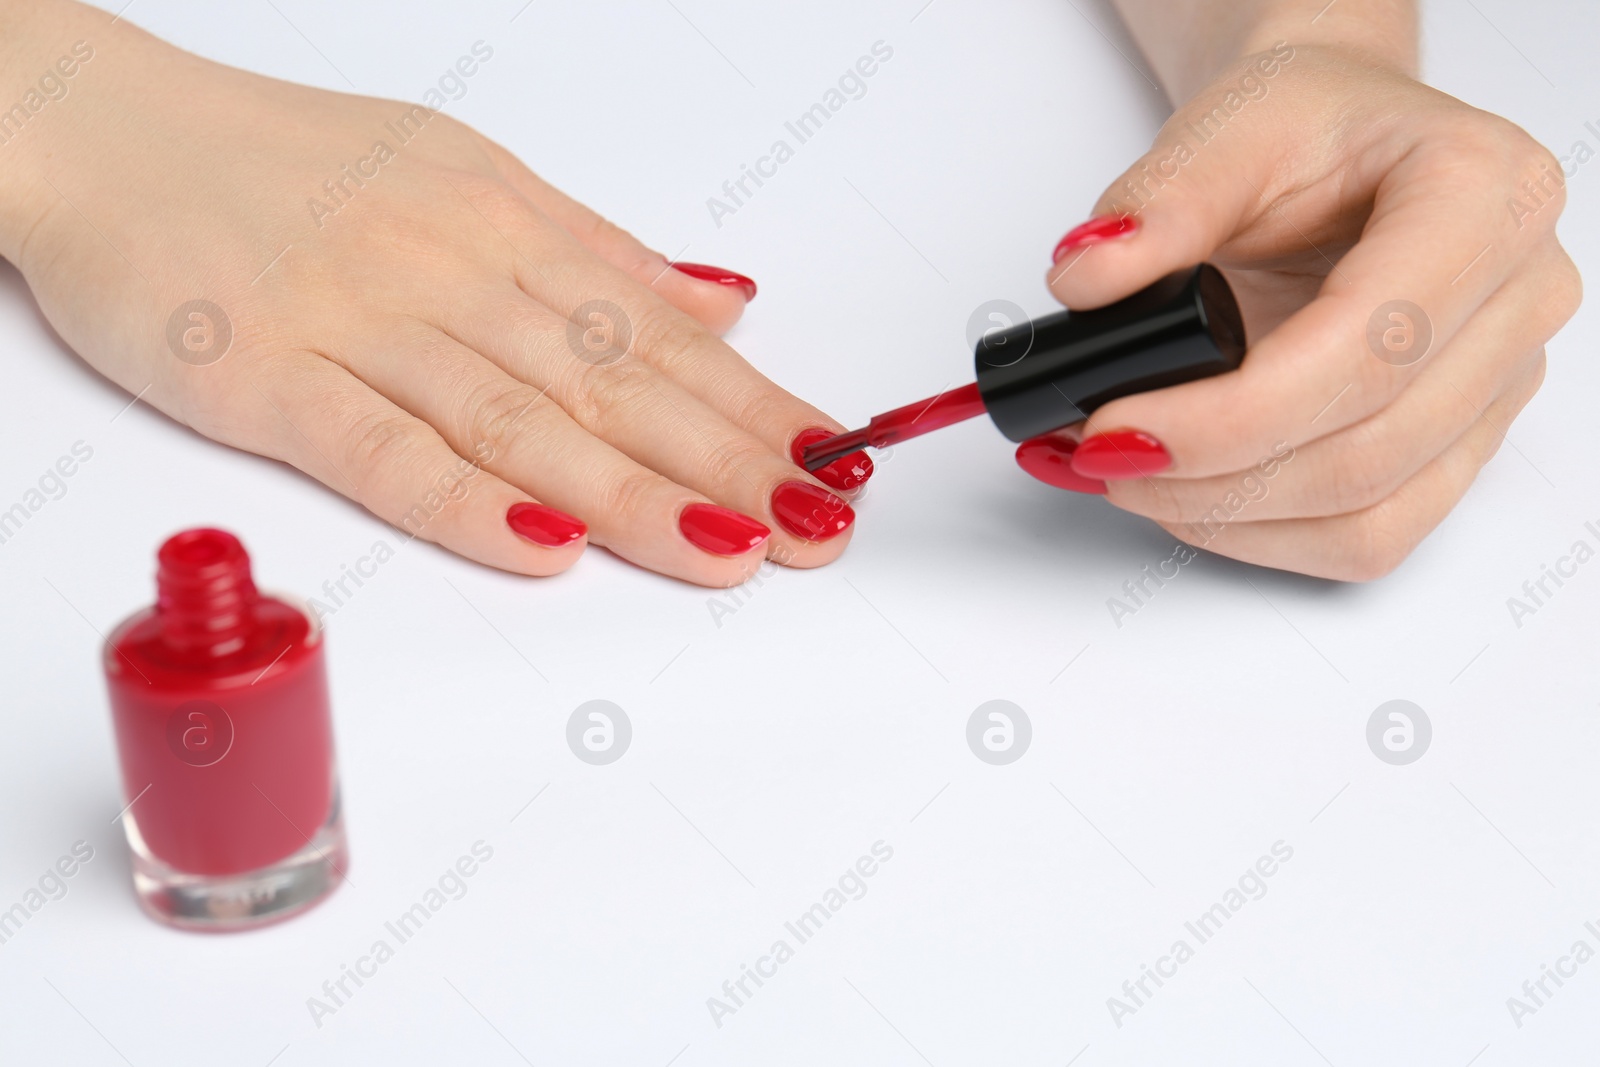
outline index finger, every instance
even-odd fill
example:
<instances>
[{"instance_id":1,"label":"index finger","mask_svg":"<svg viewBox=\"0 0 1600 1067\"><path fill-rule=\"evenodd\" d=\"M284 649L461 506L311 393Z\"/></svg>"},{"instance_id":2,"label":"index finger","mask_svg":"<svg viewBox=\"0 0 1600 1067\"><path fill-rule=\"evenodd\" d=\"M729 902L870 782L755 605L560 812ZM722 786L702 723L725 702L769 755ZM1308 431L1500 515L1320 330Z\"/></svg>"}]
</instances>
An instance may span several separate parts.
<instances>
[{"instance_id":1,"label":"index finger","mask_svg":"<svg viewBox=\"0 0 1600 1067\"><path fill-rule=\"evenodd\" d=\"M1158 438L1173 460L1164 477L1207 477L1244 469L1279 442L1297 446L1357 423L1386 406L1414 378L1427 358L1441 350L1477 307L1498 288L1536 241L1537 231L1517 229L1501 203L1507 169L1503 160L1480 158L1490 151L1440 143L1416 145L1381 180L1371 219L1360 241L1336 264L1314 300L1253 345L1238 372L1111 402L1095 412L1084 429L1087 435L1130 426ZM1293 213L1293 205L1273 209Z\"/></svg>"},{"instance_id":2,"label":"index finger","mask_svg":"<svg viewBox=\"0 0 1600 1067\"><path fill-rule=\"evenodd\" d=\"M528 296L578 326L581 339L592 334L604 344L621 349L670 377L677 385L782 456L795 461L796 445L812 431L841 432L843 425L774 383L700 322L618 267L588 253L571 234L530 212L485 198L480 207L523 253L512 261L516 284ZM833 488L851 489L871 473L871 463L862 455L845 467L815 473ZM560 270L534 270L534 262L563 264Z\"/></svg>"}]
</instances>

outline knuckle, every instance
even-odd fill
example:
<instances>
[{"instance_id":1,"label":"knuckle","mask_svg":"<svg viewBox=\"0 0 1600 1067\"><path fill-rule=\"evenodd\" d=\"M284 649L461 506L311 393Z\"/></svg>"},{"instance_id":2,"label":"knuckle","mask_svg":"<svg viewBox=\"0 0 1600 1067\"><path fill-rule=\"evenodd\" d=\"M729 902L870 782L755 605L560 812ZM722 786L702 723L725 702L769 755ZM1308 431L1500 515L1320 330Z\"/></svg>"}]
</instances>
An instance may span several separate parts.
<instances>
[{"instance_id":1,"label":"knuckle","mask_svg":"<svg viewBox=\"0 0 1600 1067\"><path fill-rule=\"evenodd\" d=\"M1479 434L1475 441L1476 447L1472 448L1473 456L1476 467L1480 470L1498 454L1504 442L1499 433L1493 432ZM1514 414L1507 412L1508 417L1514 417Z\"/></svg>"},{"instance_id":2,"label":"knuckle","mask_svg":"<svg viewBox=\"0 0 1600 1067\"><path fill-rule=\"evenodd\" d=\"M614 525L626 529L642 529L649 510L656 501L660 482L659 476L643 470L639 470L620 474L604 483L597 495L597 505L600 512L608 517Z\"/></svg>"},{"instance_id":3,"label":"knuckle","mask_svg":"<svg viewBox=\"0 0 1600 1067\"><path fill-rule=\"evenodd\" d=\"M1567 202L1567 180L1561 162L1552 151L1521 128L1506 120L1497 120L1499 156L1496 176L1511 186L1505 202L1519 232L1527 223L1533 223L1533 232L1542 234L1553 233L1557 221Z\"/></svg>"},{"instance_id":4,"label":"knuckle","mask_svg":"<svg viewBox=\"0 0 1600 1067\"><path fill-rule=\"evenodd\" d=\"M1403 328L1408 331L1390 356L1386 338L1371 338L1364 332L1346 342L1352 352L1350 383L1352 388L1338 403L1340 409L1370 412L1380 411L1395 400L1425 367L1437 360L1441 348L1439 328L1428 309L1422 308L1420 317L1412 323L1408 312L1400 312L1389 321L1398 322L1403 317L1407 324Z\"/></svg>"},{"instance_id":5,"label":"knuckle","mask_svg":"<svg viewBox=\"0 0 1600 1067\"><path fill-rule=\"evenodd\" d=\"M1493 117L1493 127L1509 145L1512 151L1526 161L1542 163L1547 161L1554 166L1557 162L1557 158L1554 153L1522 126L1507 117L1497 115Z\"/></svg>"},{"instance_id":6,"label":"knuckle","mask_svg":"<svg viewBox=\"0 0 1600 1067\"><path fill-rule=\"evenodd\" d=\"M1462 154L1482 162L1496 162L1503 165L1515 159L1517 152L1525 147L1523 143L1532 141L1516 124L1505 118L1489 113L1474 110L1463 113L1451 121L1447 143L1453 146Z\"/></svg>"},{"instance_id":7,"label":"knuckle","mask_svg":"<svg viewBox=\"0 0 1600 1067\"><path fill-rule=\"evenodd\" d=\"M507 299L494 305L491 313L497 320L507 343L505 347L517 364L535 364L545 352L554 350L557 344L563 344L568 322L552 311L531 301L520 299ZM505 369L516 372L513 366Z\"/></svg>"},{"instance_id":8,"label":"knuckle","mask_svg":"<svg viewBox=\"0 0 1600 1067\"><path fill-rule=\"evenodd\" d=\"M351 427L349 442L349 453L352 462L358 470L384 469L403 463L417 443L413 418L403 413L380 413L359 418Z\"/></svg>"},{"instance_id":9,"label":"knuckle","mask_svg":"<svg viewBox=\"0 0 1600 1067\"><path fill-rule=\"evenodd\" d=\"M520 254L524 247L536 258L540 253L546 230L544 226L545 216L499 176L468 170L452 170L446 178L459 196L450 194L455 217L470 235L488 230L485 224L502 233L486 232L490 247L497 245L509 255Z\"/></svg>"},{"instance_id":10,"label":"knuckle","mask_svg":"<svg viewBox=\"0 0 1600 1067\"><path fill-rule=\"evenodd\" d=\"M1356 521L1351 553L1345 564L1344 581L1369 582L1385 577L1393 572L1409 557L1419 540L1403 519L1396 515L1394 508L1380 504L1361 514Z\"/></svg>"},{"instance_id":11,"label":"knuckle","mask_svg":"<svg viewBox=\"0 0 1600 1067\"><path fill-rule=\"evenodd\" d=\"M598 437L609 440L614 439L626 426L644 421L650 408L660 401L654 370L636 360L625 359L613 365L589 367L582 375L574 396L572 415Z\"/></svg>"},{"instance_id":12,"label":"knuckle","mask_svg":"<svg viewBox=\"0 0 1600 1067\"><path fill-rule=\"evenodd\" d=\"M1545 161L1555 161L1546 149L1514 123L1501 117L1475 111L1447 123L1429 151L1430 157L1450 174L1458 186L1501 202L1506 197L1506 185L1516 186L1524 177L1538 172Z\"/></svg>"},{"instance_id":13,"label":"knuckle","mask_svg":"<svg viewBox=\"0 0 1600 1067\"><path fill-rule=\"evenodd\" d=\"M437 221L388 195L385 190L378 195L351 202L360 205L364 225L339 228L336 238L356 262L374 263L390 260L417 263L435 263L441 259L441 230ZM319 280L353 302L365 302L371 299L371 275L364 271L334 273Z\"/></svg>"},{"instance_id":14,"label":"knuckle","mask_svg":"<svg viewBox=\"0 0 1600 1067\"><path fill-rule=\"evenodd\" d=\"M1330 461L1319 493L1325 504L1319 510L1326 514L1339 515L1363 511L1389 498L1402 483L1402 472L1387 458L1397 454L1393 447L1384 447L1381 428L1369 420L1350 429L1349 447L1342 447L1329 457Z\"/></svg>"},{"instance_id":15,"label":"knuckle","mask_svg":"<svg viewBox=\"0 0 1600 1067\"><path fill-rule=\"evenodd\" d=\"M1350 369L1348 391L1339 397L1337 407L1343 407L1348 403L1352 411L1381 411L1398 396L1418 367L1428 361L1427 357L1407 365L1395 365L1375 356L1363 337L1350 342L1351 346L1360 345L1348 362ZM1436 355L1431 350L1429 356Z\"/></svg>"},{"instance_id":16,"label":"knuckle","mask_svg":"<svg viewBox=\"0 0 1600 1067\"><path fill-rule=\"evenodd\" d=\"M804 405L789 393L770 383L762 382L760 387L738 390L739 394L731 399L731 421L742 427L776 428L815 425L823 421L820 416L805 409Z\"/></svg>"},{"instance_id":17,"label":"knuckle","mask_svg":"<svg viewBox=\"0 0 1600 1067\"><path fill-rule=\"evenodd\" d=\"M542 393L523 383L514 381L491 381L476 388L468 395L466 437L474 451L488 450L490 455L501 455L510 450L516 430L528 426L527 416L542 398Z\"/></svg>"},{"instance_id":18,"label":"knuckle","mask_svg":"<svg viewBox=\"0 0 1600 1067\"><path fill-rule=\"evenodd\" d=\"M775 457L762 443L751 439L737 439L707 448L703 468L704 483L716 489L716 493L732 498L745 496L753 482L758 485L766 480L765 470Z\"/></svg>"},{"instance_id":19,"label":"knuckle","mask_svg":"<svg viewBox=\"0 0 1600 1067\"><path fill-rule=\"evenodd\" d=\"M1211 509L1208 501L1201 499L1185 499L1189 494L1179 493L1177 479L1145 478L1125 481L1108 482L1106 496L1112 503L1158 522L1194 523L1204 520L1209 514Z\"/></svg>"},{"instance_id":20,"label":"knuckle","mask_svg":"<svg viewBox=\"0 0 1600 1067\"><path fill-rule=\"evenodd\" d=\"M470 204L487 214L520 204L520 199L498 176L479 172L472 169L452 168L443 175Z\"/></svg>"},{"instance_id":21,"label":"knuckle","mask_svg":"<svg viewBox=\"0 0 1600 1067\"><path fill-rule=\"evenodd\" d=\"M649 363L667 373L695 359L711 345L719 343L716 337L696 320L672 307L665 306L640 317L636 334L637 349Z\"/></svg>"},{"instance_id":22,"label":"knuckle","mask_svg":"<svg viewBox=\"0 0 1600 1067\"><path fill-rule=\"evenodd\" d=\"M205 389L197 375L178 375L176 379L163 384L169 395L172 407L168 409L181 422L207 437L237 447L243 447L241 430L252 425L256 433L271 440L263 428L283 423L282 417L257 395L261 388L249 379L242 389L235 380L233 388ZM255 418L245 418L247 410L253 414ZM280 452L274 458L284 459L286 455Z\"/></svg>"},{"instance_id":23,"label":"knuckle","mask_svg":"<svg viewBox=\"0 0 1600 1067\"><path fill-rule=\"evenodd\" d=\"M1523 388L1520 392L1520 398L1522 402L1518 407L1518 412L1539 391L1545 380L1548 367L1547 351L1541 347L1530 362L1527 378Z\"/></svg>"},{"instance_id":24,"label":"knuckle","mask_svg":"<svg viewBox=\"0 0 1600 1067\"><path fill-rule=\"evenodd\" d=\"M627 232L604 215L595 213L590 221L585 234L589 241L596 243L607 243L629 236Z\"/></svg>"},{"instance_id":25,"label":"knuckle","mask_svg":"<svg viewBox=\"0 0 1600 1067\"><path fill-rule=\"evenodd\" d=\"M1575 263L1564 251L1557 256L1545 290L1552 314L1556 321L1554 326L1558 329L1574 316L1580 308L1583 298L1583 283L1581 274Z\"/></svg>"},{"instance_id":26,"label":"knuckle","mask_svg":"<svg viewBox=\"0 0 1600 1067\"><path fill-rule=\"evenodd\" d=\"M439 131L455 143L470 146L481 156L492 164L493 160L488 148L490 142L476 130L465 122L449 114L435 111L434 116L435 120L442 120Z\"/></svg>"},{"instance_id":27,"label":"knuckle","mask_svg":"<svg viewBox=\"0 0 1600 1067\"><path fill-rule=\"evenodd\" d=\"M1521 302L1523 312L1515 328L1515 335L1507 339L1519 353L1535 344L1542 344L1559 332L1578 311L1583 298L1583 282L1576 266L1563 250L1556 246L1553 255L1543 256L1527 278Z\"/></svg>"},{"instance_id":28,"label":"knuckle","mask_svg":"<svg viewBox=\"0 0 1600 1067\"><path fill-rule=\"evenodd\" d=\"M1552 194L1564 200L1566 186L1560 160L1549 148L1518 127L1512 126L1513 132L1511 152L1520 172L1541 176L1553 175L1558 178L1552 185Z\"/></svg>"},{"instance_id":29,"label":"knuckle","mask_svg":"<svg viewBox=\"0 0 1600 1067\"><path fill-rule=\"evenodd\" d=\"M650 260L649 253L629 231L596 212L589 222L582 236L583 243L598 248L616 249L620 248L637 250L636 254L629 257L626 266L630 268L643 268Z\"/></svg>"}]
</instances>

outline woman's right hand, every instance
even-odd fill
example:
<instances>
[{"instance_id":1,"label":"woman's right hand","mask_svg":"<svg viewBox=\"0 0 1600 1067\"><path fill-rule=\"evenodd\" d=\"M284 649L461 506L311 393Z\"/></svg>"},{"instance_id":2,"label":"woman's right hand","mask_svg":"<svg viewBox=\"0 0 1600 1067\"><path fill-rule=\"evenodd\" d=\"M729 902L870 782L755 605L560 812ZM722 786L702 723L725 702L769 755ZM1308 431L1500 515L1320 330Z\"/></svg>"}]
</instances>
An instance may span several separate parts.
<instances>
[{"instance_id":1,"label":"woman's right hand","mask_svg":"<svg viewBox=\"0 0 1600 1067\"><path fill-rule=\"evenodd\" d=\"M711 587L740 583L765 559L805 568L832 561L849 539L853 512L840 496L871 472L862 454L811 477L792 458L798 439L843 428L755 371L717 336L738 319L755 286L742 276L671 263L541 180L503 149L439 112L280 82L193 57L91 7L0 0L0 20L18 45L0 80L7 101L43 85L47 102L11 138L0 186L0 253L19 267L58 333L94 367L162 411L217 440L292 464L412 534L502 569L541 576L569 568L591 541L651 570ZM493 50L480 45L458 70L493 64Z\"/></svg>"}]
</instances>

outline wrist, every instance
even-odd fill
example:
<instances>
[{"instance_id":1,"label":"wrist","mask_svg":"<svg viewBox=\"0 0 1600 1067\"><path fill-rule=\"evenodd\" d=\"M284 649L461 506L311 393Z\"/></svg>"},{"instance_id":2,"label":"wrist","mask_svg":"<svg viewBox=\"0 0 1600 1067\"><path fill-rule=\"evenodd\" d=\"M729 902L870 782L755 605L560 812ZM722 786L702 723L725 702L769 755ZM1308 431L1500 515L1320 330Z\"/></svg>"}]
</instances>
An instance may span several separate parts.
<instances>
[{"instance_id":1,"label":"wrist","mask_svg":"<svg viewBox=\"0 0 1600 1067\"><path fill-rule=\"evenodd\" d=\"M103 35L110 17L66 0L0 0L0 257L16 262L20 244L55 197L46 181L45 162L77 122L68 116L77 90L96 55L96 38Z\"/></svg>"},{"instance_id":2,"label":"wrist","mask_svg":"<svg viewBox=\"0 0 1600 1067\"><path fill-rule=\"evenodd\" d=\"M1415 79L1419 73L1419 40L1414 10L1407 4L1387 6L1382 15L1368 11L1353 19L1349 13L1340 13L1337 3L1312 23L1299 16L1292 19L1277 17L1265 19L1250 29L1240 41L1234 58L1241 58L1267 51L1284 42L1297 49L1320 50L1337 53L1362 64L1387 69Z\"/></svg>"},{"instance_id":3,"label":"wrist","mask_svg":"<svg viewBox=\"0 0 1600 1067\"><path fill-rule=\"evenodd\" d=\"M1278 0L1113 0L1175 107L1184 105L1216 79L1245 61L1288 48L1308 51L1327 50L1364 65L1397 71L1413 78L1417 76L1418 28L1413 0L1339 0L1322 7Z\"/></svg>"}]
</instances>

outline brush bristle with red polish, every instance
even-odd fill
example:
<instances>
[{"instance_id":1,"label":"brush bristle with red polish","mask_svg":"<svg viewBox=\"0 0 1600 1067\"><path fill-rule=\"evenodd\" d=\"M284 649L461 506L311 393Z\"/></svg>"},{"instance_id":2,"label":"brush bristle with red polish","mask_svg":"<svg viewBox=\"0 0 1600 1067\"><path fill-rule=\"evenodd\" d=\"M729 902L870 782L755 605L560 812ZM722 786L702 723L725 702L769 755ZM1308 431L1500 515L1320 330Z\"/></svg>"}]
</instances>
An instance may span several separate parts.
<instances>
[{"instance_id":1,"label":"brush bristle with red polish","mask_svg":"<svg viewBox=\"0 0 1600 1067\"><path fill-rule=\"evenodd\" d=\"M987 412L976 383L975 383L874 416L866 427L846 432L804 447L802 454L803 466L809 471L814 471L844 456L869 446L880 448L919 436Z\"/></svg>"},{"instance_id":2,"label":"brush bristle with red polish","mask_svg":"<svg viewBox=\"0 0 1600 1067\"><path fill-rule=\"evenodd\" d=\"M814 472L845 456L869 446L869 429L863 428L836 435L806 446L802 450L802 464L807 471Z\"/></svg>"}]
</instances>

